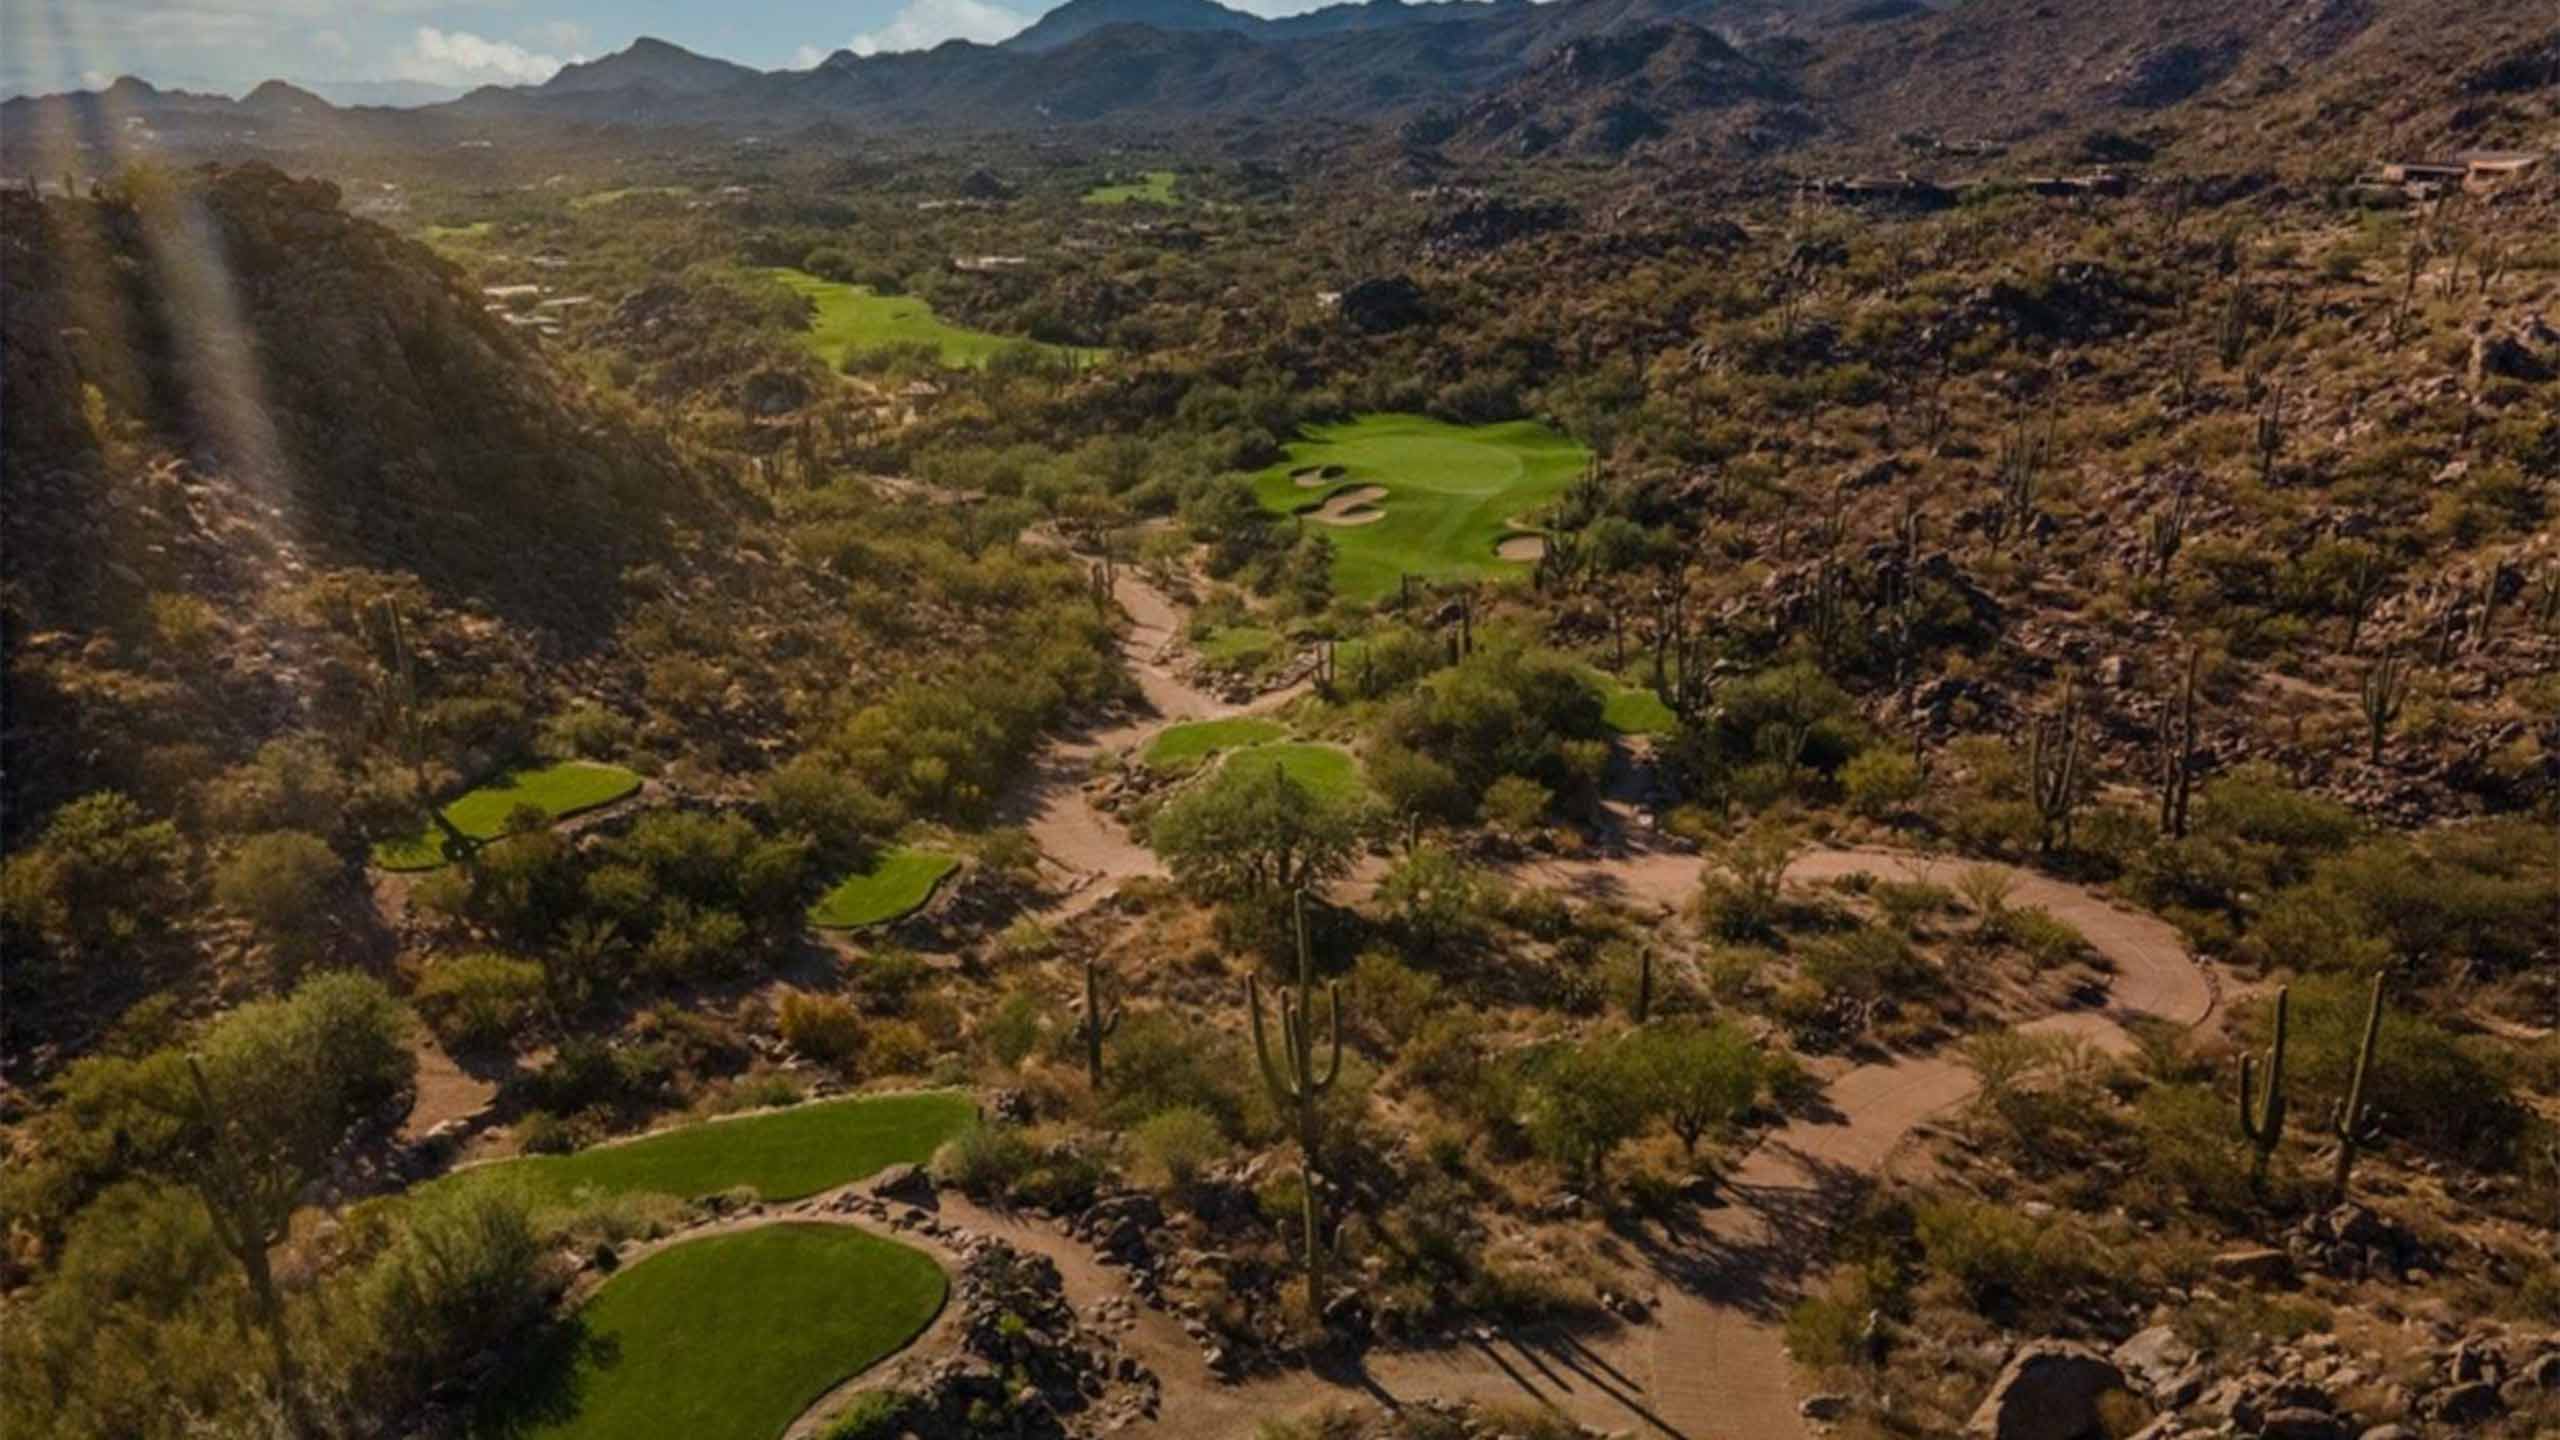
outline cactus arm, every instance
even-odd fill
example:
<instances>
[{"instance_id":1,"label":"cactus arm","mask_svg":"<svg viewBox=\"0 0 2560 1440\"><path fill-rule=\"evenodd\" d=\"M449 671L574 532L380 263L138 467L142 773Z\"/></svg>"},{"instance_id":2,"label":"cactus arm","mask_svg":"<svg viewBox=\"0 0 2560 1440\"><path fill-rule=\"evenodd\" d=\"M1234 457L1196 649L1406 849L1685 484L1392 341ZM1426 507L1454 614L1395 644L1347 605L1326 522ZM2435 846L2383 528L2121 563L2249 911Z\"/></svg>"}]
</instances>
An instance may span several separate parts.
<instances>
[{"instance_id":1,"label":"cactus arm","mask_svg":"<svg viewBox=\"0 0 2560 1440\"><path fill-rule=\"evenodd\" d=\"M1285 1099L1292 1098L1292 1090L1273 1062L1267 1041L1259 992L1258 977L1248 977L1248 994L1252 1036L1259 1065L1266 1084L1277 1098Z\"/></svg>"},{"instance_id":2,"label":"cactus arm","mask_svg":"<svg viewBox=\"0 0 2560 1440\"><path fill-rule=\"evenodd\" d=\"M1320 1093L1330 1090L1339 1076L1343 1053L1342 1030L1342 1007L1339 999L1338 984L1328 984L1327 1003L1330 1033L1330 1055L1327 1068L1321 1080L1314 1080L1310 1075L1309 1082L1313 1090ZM1309 1052L1310 1062L1313 1054L1311 1044Z\"/></svg>"}]
</instances>

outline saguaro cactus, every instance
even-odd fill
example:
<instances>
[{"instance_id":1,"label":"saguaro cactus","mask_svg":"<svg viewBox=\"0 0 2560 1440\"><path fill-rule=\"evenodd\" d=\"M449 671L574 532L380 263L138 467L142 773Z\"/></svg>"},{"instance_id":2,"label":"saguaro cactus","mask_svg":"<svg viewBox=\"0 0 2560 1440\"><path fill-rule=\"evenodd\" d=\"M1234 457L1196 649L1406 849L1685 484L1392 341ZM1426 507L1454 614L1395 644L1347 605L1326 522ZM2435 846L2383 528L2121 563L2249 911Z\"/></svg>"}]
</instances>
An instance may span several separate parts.
<instances>
[{"instance_id":1,"label":"saguaro cactus","mask_svg":"<svg viewBox=\"0 0 2560 1440\"><path fill-rule=\"evenodd\" d=\"M1104 1085L1103 1048L1105 1040L1117 1030L1125 1016L1125 1004L1105 1004L1099 971L1093 957L1087 956L1084 962L1084 1006L1079 1028L1086 1050L1090 1087L1099 1093Z\"/></svg>"},{"instance_id":2,"label":"saguaro cactus","mask_svg":"<svg viewBox=\"0 0 2560 1440\"><path fill-rule=\"evenodd\" d=\"M1251 1030L1258 1062L1268 1090L1283 1110L1295 1110L1301 1147L1304 1196L1304 1237L1309 1313L1321 1316L1324 1290L1321 1204L1315 1171L1318 1146L1318 1101L1340 1078L1342 1007L1337 986L1328 983L1325 1001L1332 1053L1320 1073L1316 1064L1315 1012L1311 951L1307 935L1304 892L1294 897L1298 978L1293 992L1278 996L1282 1050L1276 1058L1267 1037L1258 977L1247 978Z\"/></svg>"},{"instance_id":3,"label":"saguaro cactus","mask_svg":"<svg viewBox=\"0 0 2560 1440\"><path fill-rule=\"evenodd\" d=\"M2289 989L2280 987L2276 993L2273 1042L2265 1058L2265 1078L2262 1088L2257 1082L2258 1057L2243 1053L2240 1069L2240 1123L2243 1134L2257 1150L2251 1178L2253 1189L2262 1187L2271 1157L2281 1138L2286 1116L2283 1074L2288 1025Z\"/></svg>"},{"instance_id":4,"label":"saguaro cactus","mask_svg":"<svg viewBox=\"0 0 2560 1440\"><path fill-rule=\"evenodd\" d=\"M2374 977L2365 1028L2360 1044L2349 1094L2334 1110L2330 1127L2339 1145L2333 1177L2333 1195L2342 1202L2348 1189L2352 1169L2362 1147L2377 1142L2381 1135L2367 1112L2364 1097L2370 1064L2377 1046L2379 1029L2385 1006L2385 976L2379 972Z\"/></svg>"},{"instance_id":5,"label":"saguaro cactus","mask_svg":"<svg viewBox=\"0 0 2560 1440\"><path fill-rule=\"evenodd\" d=\"M2368 728L2371 761L2377 765L2382 761L2384 743L2390 727L2398 718L2407 698L2408 678L2405 665L2395 649L2387 649L2368 672L2362 685L2361 706Z\"/></svg>"},{"instance_id":6,"label":"saguaro cactus","mask_svg":"<svg viewBox=\"0 0 2560 1440\"><path fill-rule=\"evenodd\" d=\"M2161 731L2162 753L2160 829L2172 838L2183 838L2187 830L2197 736L2196 696L2202 649L2199 645L2191 649L2185 670L2181 696L2174 709L2164 709Z\"/></svg>"},{"instance_id":7,"label":"saguaro cactus","mask_svg":"<svg viewBox=\"0 0 2560 1440\"><path fill-rule=\"evenodd\" d=\"M1654 964L1653 947L1649 944L1639 946L1637 982L1632 1007L1632 1017L1635 1024L1642 1025L1648 1023L1654 988Z\"/></svg>"},{"instance_id":8,"label":"saguaro cactus","mask_svg":"<svg viewBox=\"0 0 2560 1440\"><path fill-rule=\"evenodd\" d=\"M2029 769L2034 802L2042 825L2041 849L2053 851L2057 838L2066 850L2072 844L2074 821L2082 790L2079 767L2080 719L2076 690L2067 683L2059 715L2036 723L2030 734Z\"/></svg>"}]
</instances>

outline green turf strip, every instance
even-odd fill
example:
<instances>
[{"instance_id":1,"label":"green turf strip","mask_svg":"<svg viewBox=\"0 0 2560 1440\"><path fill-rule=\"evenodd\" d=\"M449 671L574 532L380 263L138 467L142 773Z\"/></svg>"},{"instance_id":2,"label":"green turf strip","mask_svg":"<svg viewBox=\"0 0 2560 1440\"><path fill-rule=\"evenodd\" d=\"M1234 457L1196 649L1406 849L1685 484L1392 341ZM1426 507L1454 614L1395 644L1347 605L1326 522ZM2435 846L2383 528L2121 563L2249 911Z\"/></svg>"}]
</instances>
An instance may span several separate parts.
<instances>
[{"instance_id":1,"label":"green turf strip","mask_svg":"<svg viewBox=\"0 0 2560 1440\"><path fill-rule=\"evenodd\" d=\"M1238 766L1279 764L1291 778L1324 799L1344 804L1355 803L1369 793L1357 759L1347 751L1332 745L1309 742L1291 742L1258 745L1238 751L1225 763Z\"/></svg>"},{"instance_id":2,"label":"green turf strip","mask_svg":"<svg viewBox=\"0 0 2560 1440\"><path fill-rule=\"evenodd\" d=\"M791 1222L679 1243L640 1261L608 1281L551 1344L541 1347L482 1407L476 1432L519 1440L776 1440L796 1417L832 1388L909 1345L940 1312L949 1287L940 1266L923 1252L848 1226Z\"/></svg>"},{"instance_id":3,"label":"green turf strip","mask_svg":"<svg viewBox=\"0 0 2560 1440\"><path fill-rule=\"evenodd\" d=\"M926 301L912 296L882 296L861 285L829 281L793 268L769 268L756 272L777 281L810 300L815 308L810 327L800 338L805 346L831 366L841 367L847 354L900 342L934 345L944 366L954 368L982 367L999 352L1023 346L1057 358L1071 353L1084 362L1105 358L1107 350L1059 346L970 329L941 320Z\"/></svg>"},{"instance_id":4,"label":"green turf strip","mask_svg":"<svg viewBox=\"0 0 2560 1440\"><path fill-rule=\"evenodd\" d=\"M1214 753L1258 745L1284 738L1287 729L1276 722L1258 717L1243 716L1178 725L1159 733L1146 749L1145 760L1152 765L1179 764L1200 759Z\"/></svg>"},{"instance_id":5,"label":"green turf strip","mask_svg":"<svg viewBox=\"0 0 2560 1440\"><path fill-rule=\"evenodd\" d=\"M1095 186L1082 197L1086 204L1121 205L1136 203L1168 206L1176 203L1176 171L1157 170L1146 172L1136 180Z\"/></svg>"},{"instance_id":6,"label":"green turf strip","mask_svg":"<svg viewBox=\"0 0 2560 1440\"><path fill-rule=\"evenodd\" d=\"M895 1163L922 1163L971 1123L975 1108L964 1094L941 1091L819 1101L732 1119L683 1126L622 1143L601 1145L571 1154L528 1156L459 1171L435 1184L506 1187L539 1206L566 1205L586 1191L603 1195L657 1193L688 1199L749 1185L769 1201L799 1198L846 1184Z\"/></svg>"},{"instance_id":7,"label":"green turf strip","mask_svg":"<svg viewBox=\"0 0 2560 1440\"><path fill-rule=\"evenodd\" d=\"M924 904L937 884L957 866L959 860L948 855L901 846L881 854L869 869L847 876L809 910L811 923L826 929L857 928L877 924L908 914Z\"/></svg>"},{"instance_id":8,"label":"green turf strip","mask_svg":"<svg viewBox=\"0 0 2560 1440\"><path fill-rule=\"evenodd\" d=\"M555 821L615 802L641 788L640 776L621 767L573 760L548 767L510 771L443 806L445 818L464 835L476 840L492 840L501 834L507 818L520 806L531 805L544 811ZM428 870L446 863L443 830L431 824L407 839L379 841L373 848L374 863L387 870Z\"/></svg>"},{"instance_id":9,"label":"green turf strip","mask_svg":"<svg viewBox=\"0 0 2560 1440\"><path fill-rule=\"evenodd\" d=\"M1425 578L1489 578L1527 574L1527 563L1499 559L1495 547L1507 536L1520 533L1529 516L1567 489L1591 459L1589 450L1549 427L1530 420L1467 427L1410 414L1373 414L1335 425L1311 427L1286 449L1287 459L1251 478L1258 496L1268 509L1311 512L1334 493L1366 486L1381 486L1387 494L1373 501L1382 518L1362 525L1328 525L1308 515L1302 524L1334 545L1334 588L1344 599L1369 600L1393 592L1402 573Z\"/></svg>"}]
</instances>

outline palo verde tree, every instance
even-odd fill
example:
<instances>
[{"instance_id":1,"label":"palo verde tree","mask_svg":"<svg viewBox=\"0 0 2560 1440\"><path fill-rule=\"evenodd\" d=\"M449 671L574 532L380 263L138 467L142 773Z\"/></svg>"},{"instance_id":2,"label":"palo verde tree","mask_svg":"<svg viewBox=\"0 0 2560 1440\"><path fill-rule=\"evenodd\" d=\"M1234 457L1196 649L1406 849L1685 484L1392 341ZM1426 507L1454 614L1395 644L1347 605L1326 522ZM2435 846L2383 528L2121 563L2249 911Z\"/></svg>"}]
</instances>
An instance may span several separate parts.
<instances>
[{"instance_id":1,"label":"palo verde tree","mask_svg":"<svg viewBox=\"0 0 2560 1440\"><path fill-rule=\"evenodd\" d=\"M1342 1006L1337 985L1328 983L1325 996L1325 1021L1330 1031L1330 1056L1321 1068L1317 1065L1316 1016L1310 943L1307 935L1304 892L1293 896L1298 972L1294 990L1277 996L1281 1047L1276 1055L1266 1032L1259 977L1248 976L1248 1001L1251 1031L1261 1074L1276 1105L1294 1113L1301 1148L1305 1260L1309 1314L1322 1315L1324 1251L1317 1169L1320 1099L1339 1079L1342 1053Z\"/></svg>"},{"instance_id":2,"label":"palo verde tree","mask_svg":"<svg viewBox=\"0 0 2560 1440\"><path fill-rule=\"evenodd\" d=\"M1207 784L1185 792L1158 815L1151 834L1153 845L1180 881L1200 893L1219 899L1272 901L1340 874L1350 863L1358 825L1351 811L1296 780L1278 763L1243 755L1227 762Z\"/></svg>"},{"instance_id":3,"label":"palo verde tree","mask_svg":"<svg viewBox=\"0 0 2560 1440\"><path fill-rule=\"evenodd\" d=\"M380 982L350 973L331 973L306 981L288 998L242 1005L211 1025L188 1051L164 1050L135 1065L130 1094L137 1107L165 1122L145 1161L200 1196L219 1242L240 1265L248 1290L248 1316L269 1338L288 1416L300 1410L299 1376L270 1259L306 1192L364 1123L386 1113L414 1083L415 1060L406 1043L406 1015Z\"/></svg>"}]
</instances>

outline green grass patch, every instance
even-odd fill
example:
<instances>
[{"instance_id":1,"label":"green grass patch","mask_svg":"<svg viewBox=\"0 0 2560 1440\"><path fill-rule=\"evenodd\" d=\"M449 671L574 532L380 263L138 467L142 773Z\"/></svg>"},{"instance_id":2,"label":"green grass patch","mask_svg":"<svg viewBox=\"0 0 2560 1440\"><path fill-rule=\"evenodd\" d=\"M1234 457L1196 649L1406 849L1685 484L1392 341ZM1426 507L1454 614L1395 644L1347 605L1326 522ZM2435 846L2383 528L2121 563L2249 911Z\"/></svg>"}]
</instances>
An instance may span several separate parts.
<instances>
[{"instance_id":1,"label":"green grass patch","mask_svg":"<svg viewBox=\"0 0 2560 1440\"><path fill-rule=\"evenodd\" d=\"M964 1094L938 1091L821 1101L733 1119L695 1124L564 1155L528 1156L462 1170L436 1184L501 1186L516 1191L538 1208L571 1205L583 1191L606 1195L652 1193L690 1199L748 1185L770 1202L801 1198L862 1178L895 1163L921 1163L972 1123L975 1108Z\"/></svg>"},{"instance_id":2,"label":"green grass patch","mask_svg":"<svg viewBox=\"0 0 2560 1440\"><path fill-rule=\"evenodd\" d=\"M809 299L816 309L809 329L801 336L804 344L831 367L840 368L848 354L900 342L936 346L943 366L954 368L981 367L1001 351L1026 347L1053 358L1072 356L1082 363L1107 358L1107 350L1054 345L979 331L948 323L936 316L928 302L912 296L883 296L862 285L829 281L797 269L776 267L756 271Z\"/></svg>"},{"instance_id":3,"label":"green grass patch","mask_svg":"<svg viewBox=\"0 0 2560 1440\"><path fill-rule=\"evenodd\" d=\"M1282 637L1275 631L1261 626L1236 625L1216 627L1194 643L1206 663L1216 668L1227 670L1249 670L1258 668L1274 657L1282 643Z\"/></svg>"},{"instance_id":4,"label":"green grass patch","mask_svg":"<svg viewBox=\"0 0 2560 1440\"><path fill-rule=\"evenodd\" d=\"M1123 205L1135 203L1170 206L1176 203L1177 172L1166 170L1146 171L1138 179L1094 186L1082 198L1086 204Z\"/></svg>"},{"instance_id":5,"label":"green grass patch","mask_svg":"<svg viewBox=\"0 0 2560 1440\"><path fill-rule=\"evenodd\" d=\"M826 1391L909 1345L933 1320L947 1300L948 1282L939 1265L923 1252L848 1226L793 1222L680 1243L650 1256L607 1281L567 1327L481 1408L479 1434L533 1440L773 1440Z\"/></svg>"},{"instance_id":6,"label":"green grass patch","mask_svg":"<svg viewBox=\"0 0 2560 1440\"><path fill-rule=\"evenodd\" d=\"M1376 485L1387 492L1373 502L1383 518L1362 525L1334 526L1309 518L1305 523L1334 543L1334 588L1343 598L1366 601L1395 590L1401 573L1438 578L1497 578L1528 573L1528 563L1499 558L1495 548L1506 536L1522 533L1518 522L1564 492L1591 459L1586 447L1534 420L1466 427L1411 414L1373 414L1335 425L1311 427L1286 449L1287 459L1251 478L1264 506L1281 512L1312 511L1338 491ZM1300 482L1325 471L1320 485Z\"/></svg>"},{"instance_id":7,"label":"green grass patch","mask_svg":"<svg viewBox=\"0 0 2560 1440\"><path fill-rule=\"evenodd\" d=\"M1603 721L1612 731L1624 735L1668 736L1677 733L1678 717L1649 686L1628 684L1604 673L1594 672L1594 682L1604 697Z\"/></svg>"},{"instance_id":8,"label":"green grass patch","mask_svg":"<svg viewBox=\"0 0 2560 1440\"><path fill-rule=\"evenodd\" d=\"M441 813L459 832L477 841L499 837L509 816L521 805L538 807L556 821L618 801L640 789L642 777L622 767L585 761L571 761L544 767L511 770L449 802ZM443 831L431 823L410 838L380 841L373 848L373 863L386 870L411 871L437 868L446 862Z\"/></svg>"},{"instance_id":9,"label":"green grass patch","mask_svg":"<svg viewBox=\"0 0 2560 1440\"><path fill-rule=\"evenodd\" d=\"M585 210L611 205L630 198L642 196L679 197L692 193L688 187L671 185L625 187L594 192L573 198L569 203L572 210Z\"/></svg>"},{"instance_id":10,"label":"green grass patch","mask_svg":"<svg viewBox=\"0 0 2560 1440\"><path fill-rule=\"evenodd\" d=\"M1237 751L1227 761L1228 766L1279 764L1292 778L1324 799L1345 804L1357 803L1368 795L1368 787L1356 757L1337 746L1312 742L1285 742L1259 745Z\"/></svg>"},{"instance_id":11,"label":"green grass patch","mask_svg":"<svg viewBox=\"0 0 2560 1440\"><path fill-rule=\"evenodd\" d=\"M856 928L881 923L908 914L924 904L937 884L957 866L958 860L951 855L899 846L881 854L869 869L849 875L808 911L811 922L824 929Z\"/></svg>"},{"instance_id":12,"label":"green grass patch","mask_svg":"<svg viewBox=\"0 0 2560 1440\"><path fill-rule=\"evenodd\" d=\"M494 221L482 220L463 225L430 225L418 232L418 238L430 246L473 246L491 239L494 232Z\"/></svg>"},{"instance_id":13,"label":"green grass patch","mask_svg":"<svg viewBox=\"0 0 2560 1440\"><path fill-rule=\"evenodd\" d=\"M1148 746L1144 758L1148 764L1160 766L1193 762L1222 751L1230 751L1278 740L1287 734L1285 726L1261 717L1241 716L1225 719L1177 725L1159 733Z\"/></svg>"}]
</instances>

